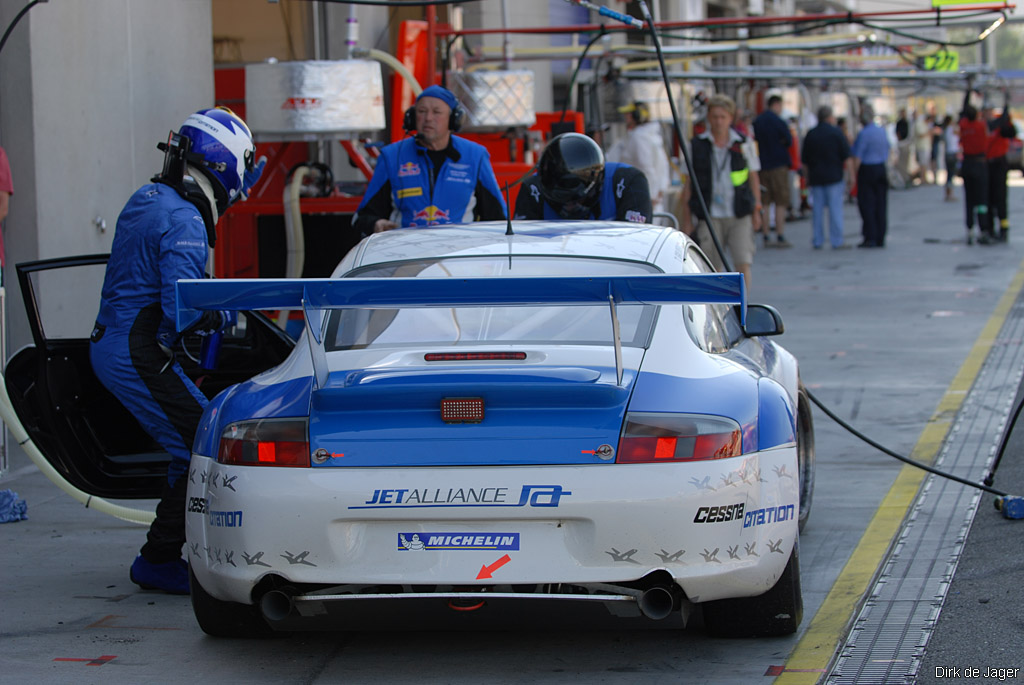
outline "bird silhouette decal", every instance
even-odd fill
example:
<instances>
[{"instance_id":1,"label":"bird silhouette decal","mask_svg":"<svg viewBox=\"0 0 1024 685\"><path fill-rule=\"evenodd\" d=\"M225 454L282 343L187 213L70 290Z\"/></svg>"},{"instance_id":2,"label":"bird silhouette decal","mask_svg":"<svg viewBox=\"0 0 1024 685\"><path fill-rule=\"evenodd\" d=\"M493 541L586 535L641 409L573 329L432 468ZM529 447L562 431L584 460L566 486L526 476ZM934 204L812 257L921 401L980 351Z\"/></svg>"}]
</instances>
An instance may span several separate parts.
<instances>
[{"instance_id":1,"label":"bird silhouette decal","mask_svg":"<svg viewBox=\"0 0 1024 685\"><path fill-rule=\"evenodd\" d=\"M667 563L677 562L685 554L685 550L679 550L671 554L662 548L660 552L656 553L662 562Z\"/></svg>"},{"instance_id":2,"label":"bird silhouette decal","mask_svg":"<svg viewBox=\"0 0 1024 685\"><path fill-rule=\"evenodd\" d=\"M716 557L719 551L719 547L709 552L706 548L700 553L706 562L723 563Z\"/></svg>"},{"instance_id":3,"label":"bird silhouette decal","mask_svg":"<svg viewBox=\"0 0 1024 685\"><path fill-rule=\"evenodd\" d=\"M261 551L251 556L242 551L242 556L248 565L256 565L270 568L272 566L262 560L264 553Z\"/></svg>"},{"instance_id":4,"label":"bird silhouette decal","mask_svg":"<svg viewBox=\"0 0 1024 685\"><path fill-rule=\"evenodd\" d=\"M631 558L638 550L636 549L632 549L625 552L620 552L614 547L609 551L604 552L608 554L617 562L626 562L636 564L640 563Z\"/></svg>"},{"instance_id":5,"label":"bird silhouette decal","mask_svg":"<svg viewBox=\"0 0 1024 685\"><path fill-rule=\"evenodd\" d=\"M707 490L713 492L717 491L714 487L710 486L710 476L706 476L703 480L699 480L695 477L690 477L690 483L695 486L699 490Z\"/></svg>"},{"instance_id":6,"label":"bird silhouette decal","mask_svg":"<svg viewBox=\"0 0 1024 685\"><path fill-rule=\"evenodd\" d=\"M291 565L301 565L316 566L316 564L306 560L306 558L310 551L304 551L297 555L293 555L287 550L279 556L286 559Z\"/></svg>"}]
</instances>

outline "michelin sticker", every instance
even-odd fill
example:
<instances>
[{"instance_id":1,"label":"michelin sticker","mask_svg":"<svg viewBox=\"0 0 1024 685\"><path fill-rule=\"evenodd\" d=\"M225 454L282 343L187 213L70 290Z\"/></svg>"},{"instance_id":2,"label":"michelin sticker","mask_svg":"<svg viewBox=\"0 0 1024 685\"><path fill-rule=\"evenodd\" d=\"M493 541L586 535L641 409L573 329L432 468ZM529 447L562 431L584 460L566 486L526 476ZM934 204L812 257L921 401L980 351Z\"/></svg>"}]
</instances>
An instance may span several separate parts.
<instances>
[{"instance_id":1,"label":"michelin sticker","mask_svg":"<svg viewBox=\"0 0 1024 685\"><path fill-rule=\"evenodd\" d=\"M397 550L401 551L446 550L497 550L516 551L520 549L520 533L491 533L487 534L471 533L431 533L399 533Z\"/></svg>"}]
</instances>

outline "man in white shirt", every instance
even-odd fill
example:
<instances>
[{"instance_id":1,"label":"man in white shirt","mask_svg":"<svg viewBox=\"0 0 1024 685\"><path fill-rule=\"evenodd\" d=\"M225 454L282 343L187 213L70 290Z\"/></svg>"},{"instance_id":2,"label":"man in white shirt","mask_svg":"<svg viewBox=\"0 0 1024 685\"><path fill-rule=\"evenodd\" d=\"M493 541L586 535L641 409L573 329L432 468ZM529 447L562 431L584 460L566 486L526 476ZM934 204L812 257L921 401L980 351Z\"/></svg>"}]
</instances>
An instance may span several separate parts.
<instances>
[{"instance_id":1,"label":"man in white shirt","mask_svg":"<svg viewBox=\"0 0 1024 685\"><path fill-rule=\"evenodd\" d=\"M650 109L644 102L635 102L619 109L626 114L627 135L610 149L606 156L608 161L627 164L636 168L643 172L647 179L650 190L653 212L665 211L665 197L670 184L669 164L662 136L660 122L650 120Z\"/></svg>"}]
</instances>

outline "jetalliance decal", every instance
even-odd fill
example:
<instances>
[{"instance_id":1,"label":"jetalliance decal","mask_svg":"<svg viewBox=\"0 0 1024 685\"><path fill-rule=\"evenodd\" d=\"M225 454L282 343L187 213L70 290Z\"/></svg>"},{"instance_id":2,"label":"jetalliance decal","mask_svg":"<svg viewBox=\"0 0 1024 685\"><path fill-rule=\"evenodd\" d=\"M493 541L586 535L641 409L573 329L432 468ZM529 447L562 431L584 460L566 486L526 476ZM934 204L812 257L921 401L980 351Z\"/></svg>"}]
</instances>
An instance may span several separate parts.
<instances>
[{"instance_id":1,"label":"jetalliance decal","mask_svg":"<svg viewBox=\"0 0 1024 685\"><path fill-rule=\"evenodd\" d=\"M509 497L509 489L502 487L464 488L413 488L375 489L371 496L360 505L349 506L348 509L425 508L450 507L558 507L562 497L572 495L571 491L564 490L561 485L523 485L517 501Z\"/></svg>"}]
</instances>

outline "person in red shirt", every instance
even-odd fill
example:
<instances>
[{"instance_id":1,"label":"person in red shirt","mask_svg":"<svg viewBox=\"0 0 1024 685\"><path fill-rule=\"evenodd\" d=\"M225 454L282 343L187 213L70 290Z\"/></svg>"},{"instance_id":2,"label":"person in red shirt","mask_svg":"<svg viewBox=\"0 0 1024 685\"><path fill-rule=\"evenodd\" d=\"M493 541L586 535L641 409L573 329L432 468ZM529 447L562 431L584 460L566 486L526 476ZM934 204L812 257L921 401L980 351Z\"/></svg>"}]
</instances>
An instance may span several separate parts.
<instances>
[{"instance_id":1,"label":"person in red shirt","mask_svg":"<svg viewBox=\"0 0 1024 685\"><path fill-rule=\"evenodd\" d=\"M9 199L13 192L13 185L11 171L6 153L2 146L0 146L0 225L5 219L9 210ZM5 262L4 247L2 233L0 231L0 267L4 266Z\"/></svg>"},{"instance_id":2,"label":"person in red shirt","mask_svg":"<svg viewBox=\"0 0 1024 685\"><path fill-rule=\"evenodd\" d=\"M1009 169L1006 154L1008 153L1011 139L1015 137L1016 130L1009 114L1009 92L1004 90L1004 104L1002 113L996 117L991 109L986 110L983 119L987 123L989 136L986 151L986 159L988 178L988 193L987 197L988 211L984 216L979 218L983 235L979 241L985 244L1007 241L1009 227L1007 201L1007 185L1006 180ZM994 224L998 216L999 232L995 233Z\"/></svg>"},{"instance_id":3,"label":"person in red shirt","mask_svg":"<svg viewBox=\"0 0 1024 685\"><path fill-rule=\"evenodd\" d=\"M959 122L959 132L962 155L961 174L964 182L965 214L967 233L967 245L973 244L973 230L976 214L981 231L986 227L987 202L988 195L987 182L988 174L986 160L986 154L989 138L987 125L979 116L977 109L968 102L972 91L968 88Z\"/></svg>"}]
</instances>

